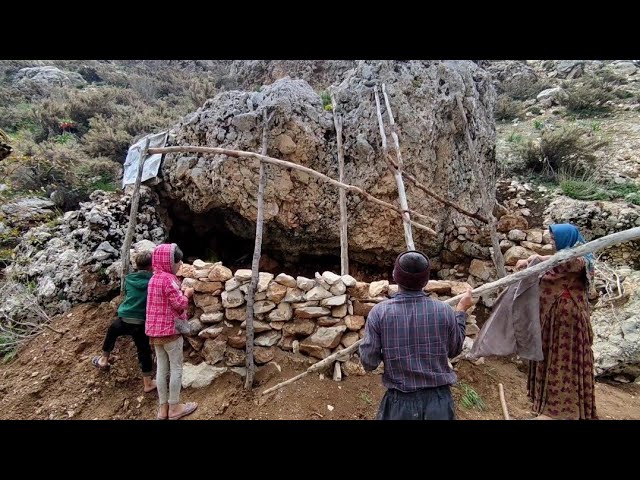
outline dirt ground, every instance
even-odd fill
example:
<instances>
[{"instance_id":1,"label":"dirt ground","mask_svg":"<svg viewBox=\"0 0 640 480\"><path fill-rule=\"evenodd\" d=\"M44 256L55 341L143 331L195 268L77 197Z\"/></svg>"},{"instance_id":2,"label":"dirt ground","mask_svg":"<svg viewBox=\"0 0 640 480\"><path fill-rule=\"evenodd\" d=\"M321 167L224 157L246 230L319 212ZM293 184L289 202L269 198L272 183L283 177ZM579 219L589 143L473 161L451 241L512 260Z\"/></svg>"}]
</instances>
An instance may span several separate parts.
<instances>
[{"instance_id":1,"label":"dirt ground","mask_svg":"<svg viewBox=\"0 0 640 480\"><path fill-rule=\"evenodd\" d=\"M117 359L109 372L99 371L90 364L92 356L99 353L104 334L114 314L114 306L105 303L80 305L53 320L52 327L65 334L45 330L22 348L11 362L0 365L0 419L154 419L158 395L154 392L144 395L133 343L127 338L120 338L114 352ZM380 375L350 376L338 382L312 374L267 396L259 395L266 389L305 370L308 365L302 359L280 352L275 360L282 372L273 365L262 367L255 376L258 384L251 394L243 390L243 379L235 373L226 373L204 389L183 389L182 400L199 402L199 409L185 420L245 419L336 420L373 419L384 391ZM509 359L491 359L478 366L465 361L458 364L459 385L454 387L458 418L466 420L503 419L497 384L503 383L509 412L513 419L529 419L533 417L527 400L525 366ZM601 419L640 419L640 384L610 384L598 382L596 389L598 413ZM462 406L461 401L465 384L474 389L485 404L484 409Z\"/></svg>"}]
</instances>

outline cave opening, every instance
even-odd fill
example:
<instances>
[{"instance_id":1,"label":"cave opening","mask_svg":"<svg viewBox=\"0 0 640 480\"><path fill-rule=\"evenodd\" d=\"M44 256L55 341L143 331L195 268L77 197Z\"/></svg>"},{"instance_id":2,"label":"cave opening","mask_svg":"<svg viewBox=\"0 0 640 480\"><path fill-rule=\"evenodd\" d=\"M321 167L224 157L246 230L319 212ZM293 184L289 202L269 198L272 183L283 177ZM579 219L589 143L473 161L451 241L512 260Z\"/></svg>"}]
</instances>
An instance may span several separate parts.
<instances>
[{"instance_id":1,"label":"cave opening","mask_svg":"<svg viewBox=\"0 0 640 480\"><path fill-rule=\"evenodd\" d=\"M168 241L177 243L183 251L186 261L190 263L197 259L209 262L220 261L231 270L251 268L254 247L255 223L246 219L229 209L215 208L203 213L193 213L184 202L172 201L166 209L170 226ZM263 234L262 252L259 270L275 274L284 273L294 276L314 277L315 272L321 273L325 271L340 273L340 254L339 239L336 244L314 245L314 252L320 251L323 253L309 253L299 244L305 241L295 237L293 233L284 231L273 222L265 222ZM379 260L379 263L357 261L350 258L349 271L352 276L360 281L392 280L393 259ZM297 245L295 252L287 245Z\"/></svg>"}]
</instances>

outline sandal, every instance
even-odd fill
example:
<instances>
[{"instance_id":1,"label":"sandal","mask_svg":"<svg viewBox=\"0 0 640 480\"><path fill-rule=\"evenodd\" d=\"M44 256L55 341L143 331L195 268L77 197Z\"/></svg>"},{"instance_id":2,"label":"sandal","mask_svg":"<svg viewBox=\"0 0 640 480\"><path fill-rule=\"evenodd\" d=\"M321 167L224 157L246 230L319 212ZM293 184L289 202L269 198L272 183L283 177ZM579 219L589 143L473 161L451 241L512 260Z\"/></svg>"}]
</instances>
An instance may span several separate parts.
<instances>
[{"instance_id":1,"label":"sandal","mask_svg":"<svg viewBox=\"0 0 640 480\"><path fill-rule=\"evenodd\" d=\"M162 407L159 407L157 413L156 419L159 420L166 420L168 419L168 409L167 411L167 415L166 413L163 417L161 414Z\"/></svg>"},{"instance_id":2,"label":"sandal","mask_svg":"<svg viewBox=\"0 0 640 480\"><path fill-rule=\"evenodd\" d=\"M100 365L99 361L101 357L102 356L94 356L91 362L93 366L101 370L107 371L110 367L110 366L109 362L106 366Z\"/></svg>"},{"instance_id":3,"label":"sandal","mask_svg":"<svg viewBox=\"0 0 640 480\"><path fill-rule=\"evenodd\" d=\"M192 413L197 409L198 404L194 402L190 402L185 404L185 407L184 411L177 415L173 416L168 416L169 421L170 420L176 420L191 414Z\"/></svg>"}]
</instances>

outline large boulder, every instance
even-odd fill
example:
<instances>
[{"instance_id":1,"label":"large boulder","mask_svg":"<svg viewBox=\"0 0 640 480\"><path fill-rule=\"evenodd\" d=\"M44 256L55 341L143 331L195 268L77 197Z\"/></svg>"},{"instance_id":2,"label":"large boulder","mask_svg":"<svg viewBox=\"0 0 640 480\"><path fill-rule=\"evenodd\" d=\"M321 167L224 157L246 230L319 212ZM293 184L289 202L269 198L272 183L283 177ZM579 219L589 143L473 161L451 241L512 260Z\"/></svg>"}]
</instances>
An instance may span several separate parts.
<instances>
[{"instance_id":1,"label":"large boulder","mask_svg":"<svg viewBox=\"0 0 640 480\"><path fill-rule=\"evenodd\" d=\"M86 85L86 82L82 76L75 72L65 71L53 66L39 66L37 67L31 67L20 69L16 74L14 78L14 83L18 88L26 86L33 86L45 89L49 89L53 87L80 87Z\"/></svg>"},{"instance_id":2,"label":"large boulder","mask_svg":"<svg viewBox=\"0 0 640 480\"><path fill-rule=\"evenodd\" d=\"M273 61L261 60L243 60L230 62L224 69L224 74L219 78L217 86L222 89L238 89L251 90L262 85L269 84L286 77L303 79L316 88L324 88L344 77L347 72L355 67L357 61L349 60L277 60Z\"/></svg>"},{"instance_id":3,"label":"large boulder","mask_svg":"<svg viewBox=\"0 0 640 480\"><path fill-rule=\"evenodd\" d=\"M495 100L495 93L487 73L471 61L359 61L333 89L338 111L344 120L345 177L347 181L390 203L397 204L397 188L383 158L372 85L385 83L397 125L405 169L438 194L452 198L469 210L478 210L478 200L487 192L486 201L492 205L496 167L494 151L495 133L492 116ZM268 155L306 166L338 179L336 136L331 112L324 108L321 96L305 80L282 78L258 91L224 91L206 102L201 109L183 119L172 131L168 144L224 147L259 152L261 143L263 108L268 107L275 112L269 131ZM175 221L193 226L195 237L210 238L218 228L251 242L255 233L256 203L259 164L254 160L229 158L221 155L179 154L166 155L161 172L164 182L159 190ZM300 171L268 166L265 196L265 233L262 244L278 261L297 262L301 255L333 255L339 251L339 228L338 189ZM396 213L364 201L358 194L348 194L347 199L350 256L353 260L373 264L387 264L405 248L401 220ZM433 217L434 223L426 221L438 234L432 237L423 230L414 229L415 246L434 256L442 249L445 231L464 218L414 188L407 188L410 208ZM474 143L475 156L467 142L467 132Z\"/></svg>"},{"instance_id":4,"label":"large boulder","mask_svg":"<svg viewBox=\"0 0 640 480\"><path fill-rule=\"evenodd\" d=\"M52 201L40 198L24 198L6 203L0 206L0 216L5 219L6 223L11 226L24 231L30 227L57 216L55 209L55 205Z\"/></svg>"},{"instance_id":5,"label":"large boulder","mask_svg":"<svg viewBox=\"0 0 640 480\"><path fill-rule=\"evenodd\" d=\"M486 68L493 78L493 82L497 92L510 94L522 99L534 97L538 93L533 86L537 84L539 80L538 76L533 68L524 61L520 60L502 60L500 61L488 61Z\"/></svg>"}]
</instances>

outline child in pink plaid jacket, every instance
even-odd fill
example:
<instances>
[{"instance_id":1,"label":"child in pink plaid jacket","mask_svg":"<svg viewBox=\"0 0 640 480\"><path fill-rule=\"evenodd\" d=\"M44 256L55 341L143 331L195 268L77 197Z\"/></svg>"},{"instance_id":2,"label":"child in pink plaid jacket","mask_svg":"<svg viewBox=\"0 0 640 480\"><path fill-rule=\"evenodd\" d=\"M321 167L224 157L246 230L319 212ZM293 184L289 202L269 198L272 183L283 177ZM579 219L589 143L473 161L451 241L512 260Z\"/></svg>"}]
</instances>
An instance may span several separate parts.
<instances>
[{"instance_id":1,"label":"child in pink plaid jacket","mask_svg":"<svg viewBox=\"0 0 640 480\"><path fill-rule=\"evenodd\" d=\"M193 294L193 289L188 288L182 293L179 279L175 276L182 263L183 253L176 244L161 244L153 251L152 264L154 272L148 286L145 331L155 349L157 361L157 369L156 378L159 401L158 419L178 419L195 412L198 403L179 403L181 385L183 360L183 338L176 328L176 320L186 320L189 299Z\"/></svg>"}]
</instances>

